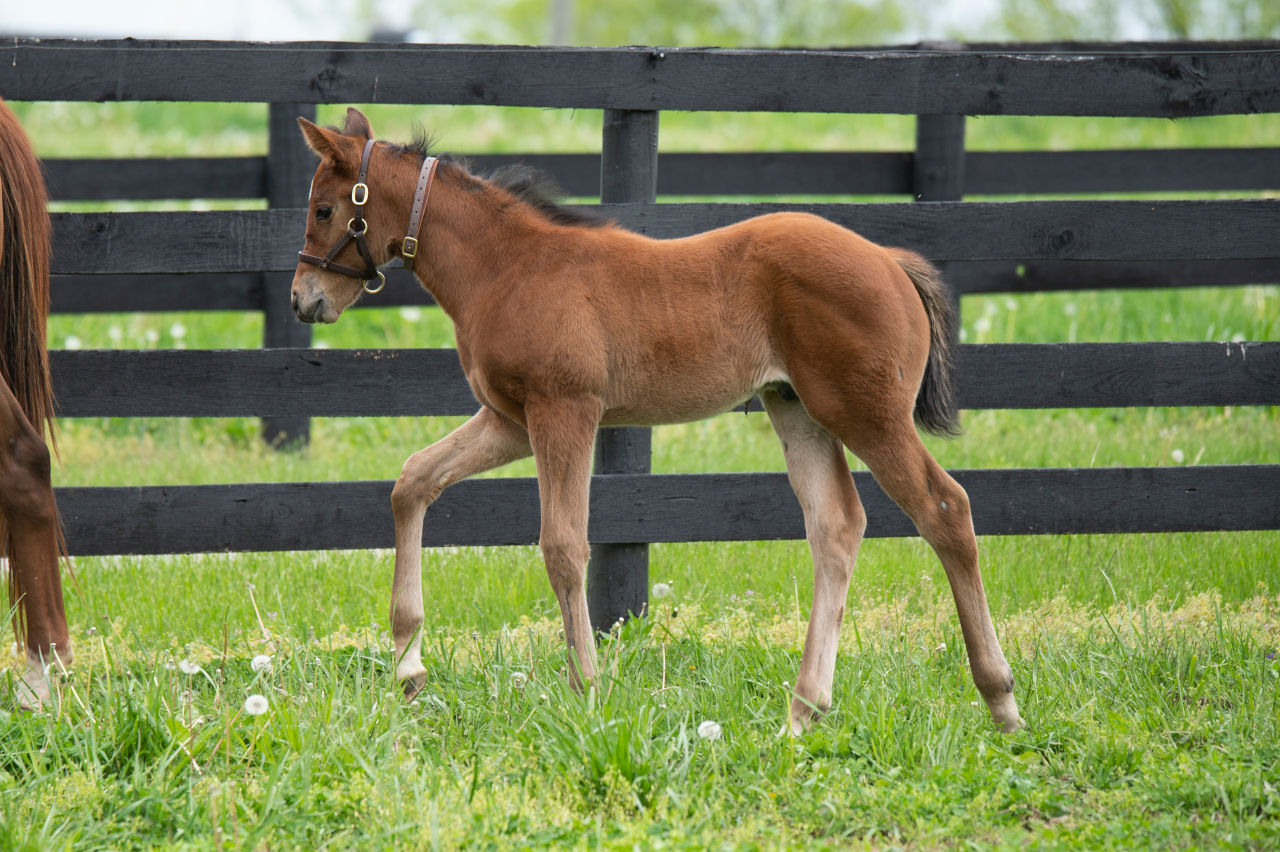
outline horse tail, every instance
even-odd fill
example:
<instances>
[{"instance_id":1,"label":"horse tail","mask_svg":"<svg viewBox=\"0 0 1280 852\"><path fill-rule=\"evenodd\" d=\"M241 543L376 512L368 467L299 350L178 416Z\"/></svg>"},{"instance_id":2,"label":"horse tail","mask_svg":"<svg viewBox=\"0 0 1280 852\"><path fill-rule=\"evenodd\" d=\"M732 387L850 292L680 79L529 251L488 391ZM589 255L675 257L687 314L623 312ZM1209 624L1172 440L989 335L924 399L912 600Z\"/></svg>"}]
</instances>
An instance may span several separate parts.
<instances>
[{"instance_id":1,"label":"horse tail","mask_svg":"<svg viewBox=\"0 0 1280 852\"><path fill-rule=\"evenodd\" d=\"M51 225L47 207L47 194L41 167L24 132L12 111L0 98L0 378L9 386L27 420L43 435L47 432L51 444L55 444L53 426L54 406L46 341L51 247ZM9 565L9 597L16 632L21 636L23 616L22 591L18 586L17 571ZM8 528L0 516L0 545L5 553L13 554ZM60 553L66 553L60 525L55 518Z\"/></svg>"},{"instance_id":2,"label":"horse tail","mask_svg":"<svg viewBox=\"0 0 1280 852\"><path fill-rule=\"evenodd\" d=\"M953 378L955 370L956 310L949 290L939 271L920 255L902 250L893 250L893 257L914 285L926 311L930 328L929 355L914 410L914 420L919 427L935 435L953 437L961 433L954 399Z\"/></svg>"}]
</instances>

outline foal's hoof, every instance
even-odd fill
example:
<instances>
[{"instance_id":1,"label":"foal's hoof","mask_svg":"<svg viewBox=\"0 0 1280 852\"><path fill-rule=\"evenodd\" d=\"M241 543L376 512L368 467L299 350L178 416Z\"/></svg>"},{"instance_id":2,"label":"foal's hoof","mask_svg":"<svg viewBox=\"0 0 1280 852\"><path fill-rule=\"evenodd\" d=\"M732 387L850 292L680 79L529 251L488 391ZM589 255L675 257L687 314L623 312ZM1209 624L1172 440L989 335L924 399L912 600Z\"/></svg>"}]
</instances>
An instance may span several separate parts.
<instances>
[{"instance_id":1,"label":"foal's hoof","mask_svg":"<svg viewBox=\"0 0 1280 852\"><path fill-rule=\"evenodd\" d=\"M408 702L412 702L425 686L426 680L426 671L403 678L401 684L405 700Z\"/></svg>"},{"instance_id":2,"label":"foal's hoof","mask_svg":"<svg viewBox=\"0 0 1280 852\"><path fill-rule=\"evenodd\" d=\"M41 666L29 665L15 684L15 696L18 708L24 711L38 712L43 710L52 703L51 693L47 677Z\"/></svg>"}]
</instances>

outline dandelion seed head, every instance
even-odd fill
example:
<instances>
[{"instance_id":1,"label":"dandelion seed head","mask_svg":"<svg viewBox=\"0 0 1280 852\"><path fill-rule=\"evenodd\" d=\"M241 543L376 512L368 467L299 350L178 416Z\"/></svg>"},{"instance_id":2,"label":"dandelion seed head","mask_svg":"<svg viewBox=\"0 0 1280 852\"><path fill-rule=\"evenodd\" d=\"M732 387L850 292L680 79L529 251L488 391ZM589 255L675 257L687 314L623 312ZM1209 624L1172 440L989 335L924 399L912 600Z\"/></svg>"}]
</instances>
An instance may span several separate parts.
<instances>
[{"instance_id":1,"label":"dandelion seed head","mask_svg":"<svg viewBox=\"0 0 1280 852\"><path fill-rule=\"evenodd\" d=\"M1184 452L1180 449L1174 449L1171 451L1170 456L1172 461L1177 464L1182 464L1185 458Z\"/></svg>"},{"instance_id":2,"label":"dandelion seed head","mask_svg":"<svg viewBox=\"0 0 1280 852\"><path fill-rule=\"evenodd\" d=\"M260 694L253 694L248 696L245 700L243 709L245 713L254 716L264 715L269 710L269 702L267 698Z\"/></svg>"},{"instance_id":3,"label":"dandelion seed head","mask_svg":"<svg viewBox=\"0 0 1280 852\"><path fill-rule=\"evenodd\" d=\"M705 720L698 725L697 730L698 736L702 739L710 741L715 741L721 738L722 732L721 726L718 722L711 720Z\"/></svg>"},{"instance_id":4,"label":"dandelion seed head","mask_svg":"<svg viewBox=\"0 0 1280 852\"><path fill-rule=\"evenodd\" d=\"M528 676L523 672L516 671L510 675L510 684L513 689L519 690L523 690L528 681Z\"/></svg>"},{"instance_id":5,"label":"dandelion seed head","mask_svg":"<svg viewBox=\"0 0 1280 852\"><path fill-rule=\"evenodd\" d=\"M256 673L269 672L272 666L272 659L270 655L260 654L253 657L250 664L252 670Z\"/></svg>"},{"instance_id":6,"label":"dandelion seed head","mask_svg":"<svg viewBox=\"0 0 1280 852\"><path fill-rule=\"evenodd\" d=\"M663 582L659 582L654 584L651 590L651 595L656 601L667 597L671 594L672 590L671 584Z\"/></svg>"},{"instance_id":7,"label":"dandelion seed head","mask_svg":"<svg viewBox=\"0 0 1280 852\"><path fill-rule=\"evenodd\" d=\"M185 658L178 663L178 667L181 672L187 675L195 675L201 672L202 670L201 666Z\"/></svg>"}]
</instances>

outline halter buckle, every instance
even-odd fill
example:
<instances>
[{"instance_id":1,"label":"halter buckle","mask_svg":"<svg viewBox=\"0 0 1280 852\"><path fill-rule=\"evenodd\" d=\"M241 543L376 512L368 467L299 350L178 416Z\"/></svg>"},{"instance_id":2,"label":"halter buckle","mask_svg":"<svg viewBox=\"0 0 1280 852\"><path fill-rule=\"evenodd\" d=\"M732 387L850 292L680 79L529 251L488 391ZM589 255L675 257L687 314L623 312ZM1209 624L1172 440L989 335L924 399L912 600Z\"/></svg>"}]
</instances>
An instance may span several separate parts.
<instances>
[{"instance_id":1,"label":"halter buckle","mask_svg":"<svg viewBox=\"0 0 1280 852\"><path fill-rule=\"evenodd\" d=\"M405 258L412 259L416 256L419 243L416 238L407 236L402 239L401 253Z\"/></svg>"},{"instance_id":2,"label":"halter buckle","mask_svg":"<svg viewBox=\"0 0 1280 852\"><path fill-rule=\"evenodd\" d=\"M363 205L368 202L369 192L369 188L367 184L363 182L359 182L353 185L351 193L351 199L354 204L358 206Z\"/></svg>"}]
</instances>

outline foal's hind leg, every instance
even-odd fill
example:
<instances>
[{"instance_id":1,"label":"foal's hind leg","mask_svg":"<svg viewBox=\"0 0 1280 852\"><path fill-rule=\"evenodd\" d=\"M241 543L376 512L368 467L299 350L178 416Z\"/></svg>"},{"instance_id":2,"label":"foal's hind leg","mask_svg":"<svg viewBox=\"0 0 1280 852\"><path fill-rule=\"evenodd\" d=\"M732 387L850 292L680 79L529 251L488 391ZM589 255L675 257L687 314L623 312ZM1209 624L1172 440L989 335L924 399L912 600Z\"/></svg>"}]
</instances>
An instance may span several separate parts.
<instances>
[{"instance_id":1,"label":"foal's hind leg","mask_svg":"<svg viewBox=\"0 0 1280 852\"><path fill-rule=\"evenodd\" d=\"M789 714L789 730L796 735L802 733L814 713L830 707L835 663L848 586L867 521L839 441L810 417L794 395L789 401L772 390L760 394L777 433L782 442L790 481L803 510L807 536L814 563L814 593L807 634Z\"/></svg>"},{"instance_id":2,"label":"foal's hind leg","mask_svg":"<svg viewBox=\"0 0 1280 852\"><path fill-rule=\"evenodd\" d=\"M0 548L4 543L3 531L7 524L11 580L22 596L18 604L25 617L27 669L19 685L18 704L35 710L51 698L45 670L58 657L63 664L71 662L72 654L65 617L60 575L56 508L50 478L50 455L44 440L25 417L7 385L0 380Z\"/></svg>"},{"instance_id":3,"label":"foal's hind leg","mask_svg":"<svg viewBox=\"0 0 1280 852\"><path fill-rule=\"evenodd\" d=\"M888 495L909 515L923 538L932 546L943 564L955 600L974 680L997 725L1008 732L1022 726L1013 691L1013 677L994 630L979 569L977 546L967 493L936 461L921 442L909 420L896 425L883 429L863 429L845 439L851 450L867 463L876 479Z\"/></svg>"},{"instance_id":4,"label":"foal's hind leg","mask_svg":"<svg viewBox=\"0 0 1280 852\"><path fill-rule=\"evenodd\" d=\"M392 503L396 527L396 559L390 613L390 620L397 658L396 676L403 682L406 696L412 698L423 686L425 673L420 654L421 631L424 615L421 581L422 539L424 516L427 508L449 484L529 455L531 451L527 434L522 428L486 407L437 443L416 453L407 460L393 490Z\"/></svg>"}]
</instances>

